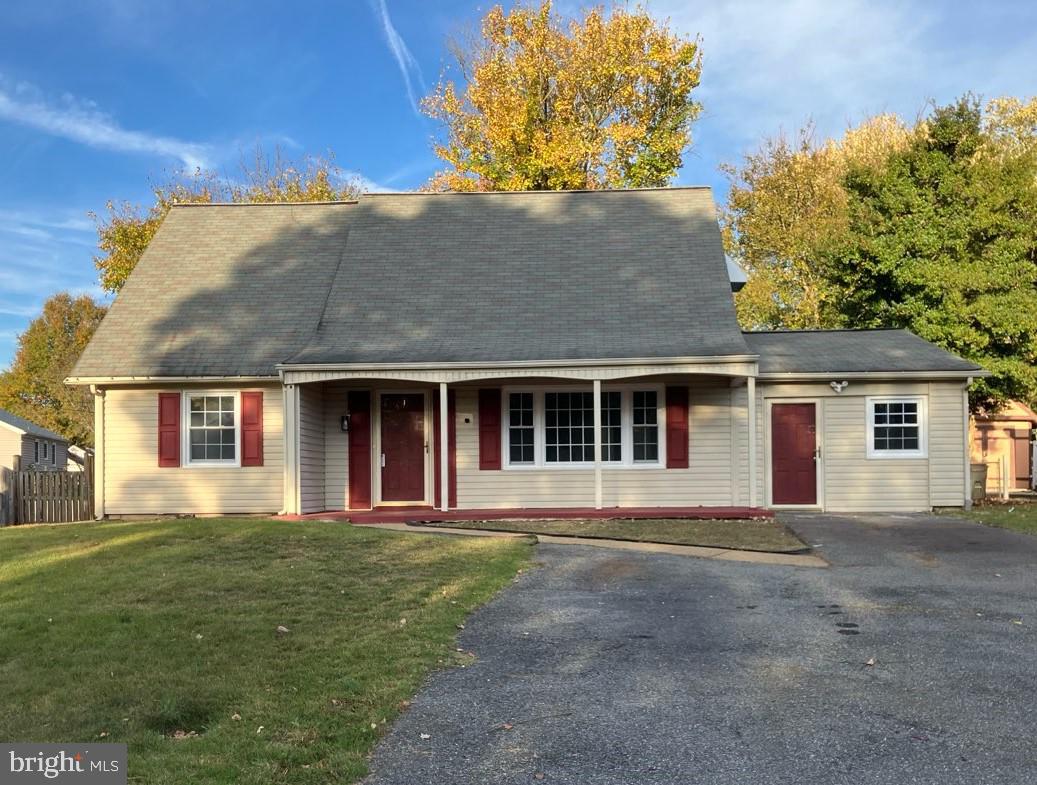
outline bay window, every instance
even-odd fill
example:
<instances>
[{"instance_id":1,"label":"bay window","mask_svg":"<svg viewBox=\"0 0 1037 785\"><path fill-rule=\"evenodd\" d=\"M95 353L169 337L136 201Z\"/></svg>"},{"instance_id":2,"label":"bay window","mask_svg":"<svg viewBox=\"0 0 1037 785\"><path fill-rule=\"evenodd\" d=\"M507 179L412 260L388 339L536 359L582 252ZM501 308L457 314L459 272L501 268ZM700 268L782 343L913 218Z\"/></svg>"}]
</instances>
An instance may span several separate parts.
<instances>
[{"instance_id":1,"label":"bay window","mask_svg":"<svg viewBox=\"0 0 1037 785\"><path fill-rule=\"evenodd\" d=\"M548 389L507 389L503 397L506 468L538 467L586 467L594 464L594 408L593 391L586 389ZM662 388L633 386L602 389L600 430L601 458L604 465L661 467L662 449Z\"/></svg>"}]
</instances>

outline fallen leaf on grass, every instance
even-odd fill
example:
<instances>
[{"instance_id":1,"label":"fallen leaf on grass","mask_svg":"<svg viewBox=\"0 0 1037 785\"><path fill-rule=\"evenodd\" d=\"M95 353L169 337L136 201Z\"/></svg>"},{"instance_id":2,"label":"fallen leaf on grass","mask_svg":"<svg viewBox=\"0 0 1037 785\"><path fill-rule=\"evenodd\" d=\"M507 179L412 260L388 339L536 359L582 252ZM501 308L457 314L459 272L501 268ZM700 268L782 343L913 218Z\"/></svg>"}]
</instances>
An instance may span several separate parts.
<instances>
[{"instance_id":1,"label":"fallen leaf on grass","mask_svg":"<svg viewBox=\"0 0 1037 785\"><path fill-rule=\"evenodd\" d=\"M873 657L868 659L865 663L866 666L874 666L876 663L876 659Z\"/></svg>"}]
</instances>

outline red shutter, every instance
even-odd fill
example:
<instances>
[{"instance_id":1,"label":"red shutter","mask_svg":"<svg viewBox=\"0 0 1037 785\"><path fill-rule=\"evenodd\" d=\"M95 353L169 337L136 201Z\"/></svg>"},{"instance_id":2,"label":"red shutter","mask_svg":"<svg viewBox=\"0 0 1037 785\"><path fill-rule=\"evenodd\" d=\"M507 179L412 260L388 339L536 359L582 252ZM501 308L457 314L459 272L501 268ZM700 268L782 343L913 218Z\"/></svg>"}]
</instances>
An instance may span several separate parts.
<instances>
[{"instance_id":1,"label":"red shutter","mask_svg":"<svg viewBox=\"0 0 1037 785\"><path fill-rule=\"evenodd\" d=\"M348 440L348 465L349 509L371 509L371 406L370 393L366 391L353 391L348 394L347 404L350 416Z\"/></svg>"},{"instance_id":2,"label":"red shutter","mask_svg":"<svg viewBox=\"0 0 1037 785\"><path fill-rule=\"evenodd\" d=\"M454 390L448 390L448 475L449 491L448 504L451 509L456 508L457 498L456 449L456 395ZM441 495L440 444L441 432L439 416L439 394L437 390L433 395L434 429L434 451L435 495L434 503L437 508L441 505Z\"/></svg>"},{"instance_id":3,"label":"red shutter","mask_svg":"<svg viewBox=\"0 0 1037 785\"><path fill-rule=\"evenodd\" d=\"M479 454L480 470L498 470L502 468L501 453L501 392L499 388L479 390Z\"/></svg>"},{"instance_id":4,"label":"red shutter","mask_svg":"<svg viewBox=\"0 0 1037 785\"><path fill-rule=\"evenodd\" d=\"M180 393L158 393L158 467L180 467L180 433L181 399Z\"/></svg>"},{"instance_id":5,"label":"red shutter","mask_svg":"<svg viewBox=\"0 0 1037 785\"><path fill-rule=\"evenodd\" d=\"M263 392L259 391L241 392L241 466L263 466Z\"/></svg>"},{"instance_id":6,"label":"red shutter","mask_svg":"<svg viewBox=\"0 0 1037 785\"><path fill-rule=\"evenodd\" d=\"M666 468L689 468L689 399L687 387L666 387Z\"/></svg>"}]
</instances>

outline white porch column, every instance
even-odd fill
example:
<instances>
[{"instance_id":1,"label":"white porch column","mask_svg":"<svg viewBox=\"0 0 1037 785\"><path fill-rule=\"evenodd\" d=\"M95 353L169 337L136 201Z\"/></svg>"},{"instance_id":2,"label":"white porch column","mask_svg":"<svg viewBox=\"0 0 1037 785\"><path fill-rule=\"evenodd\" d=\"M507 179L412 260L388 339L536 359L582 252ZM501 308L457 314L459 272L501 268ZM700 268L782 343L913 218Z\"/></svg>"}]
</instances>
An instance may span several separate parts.
<instances>
[{"instance_id":1,"label":"white porch column","mask_svg":"<svg viewBox=\"0 0 1037 785\"><path fill-rule=\"evenodd\" d=\"M300 513L299 484L299 392L297 385L289 384L283 386L283 407L284 477L283 502L285 514L296 514Z\"/></svg>"},{"instance_id":2,"label":"white porch column","mask_svg":"<svg viewBox=\"0 0 1037 785\"><path fill-rule=\"evenodd\" d=\"M439 386L439 400L440 436L439 453L440 475L441 501L440 509L445 512L449 510L449 445L448 386L446 382L441 382Z\"/></svg>"},{"instance_id":3,"label":"white porch column","mask_svg":"<svg viewBox=\"0 0 1037 785\"><path fill-rule=\"evenodd\" d=\"M104 489L105 475L104 471L105 463L105 391L101 388L91 385L90 389L94 396L94 440L95 444L93 466L94 517L99 520L105 517L105 496Z\"/></svg>"},{"instance_id":4,"label":"white porch column","mask_svg":"<svg viewBox=\"0 0 1037 785\"><path fill-rule=\"evenodd\" d=\"M602 467L601 420L601 382L598 378L593 380L594 418L594 466L595 488L595 509L602 509L603 503Z\"/></svg>"},{"instance_id":5,"label":"white porch column","mask_svg":"<svg viewBox=\"0 0 1037 785\"><path fill-rule=\"evenodd\" d=\"M755 377L749 375L747 379L748 453L749 506L753 507L758 506L757 479L757 425Z\"/></svg>"}]
</instances>

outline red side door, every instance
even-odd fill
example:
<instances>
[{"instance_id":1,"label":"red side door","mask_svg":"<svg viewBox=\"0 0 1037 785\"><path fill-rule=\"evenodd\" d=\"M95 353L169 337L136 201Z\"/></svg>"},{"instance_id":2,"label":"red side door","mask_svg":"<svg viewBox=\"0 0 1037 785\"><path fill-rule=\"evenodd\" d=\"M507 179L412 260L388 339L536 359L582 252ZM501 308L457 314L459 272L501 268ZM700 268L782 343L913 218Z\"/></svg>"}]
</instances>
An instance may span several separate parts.
<instances>
[{"instance_id":1,"label":"red side door","mask_svg":"<svg viewBox=\"0 0 1037 785\"><path fill-rule=\"evenodd\" d=\"M816 438L816 412L814 403L774 403L771 409L771 437L772 503L776 505L812 505L817 503Z\"/></svg>"},{"instance_id":2,"label":"red side door","mask_svg":"<svg viewBox=\"0 0 1037 785\"><path fill-rule=\"evenodd\" d=\"M425 498L425 463L424 394L382 394L381 399L381 502L423 502Z\"/></svg>"}]
</instances>

